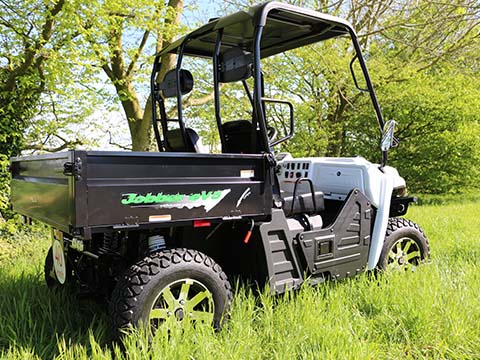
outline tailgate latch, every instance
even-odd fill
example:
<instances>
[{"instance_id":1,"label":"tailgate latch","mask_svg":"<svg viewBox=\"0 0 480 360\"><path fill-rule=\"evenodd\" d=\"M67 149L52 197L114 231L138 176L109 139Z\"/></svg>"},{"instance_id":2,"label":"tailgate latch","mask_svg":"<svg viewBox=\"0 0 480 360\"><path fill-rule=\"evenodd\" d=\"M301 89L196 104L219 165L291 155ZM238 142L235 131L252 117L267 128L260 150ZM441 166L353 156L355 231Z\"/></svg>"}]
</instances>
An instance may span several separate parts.
<instances>
[{"instance_id":1,"label":"tailgate latch","mask_svg":"<svg viewBox=\"0 0 480 360\"><path fill-rule=\"evenodd\" d=\"M74 162L66 162L64 165L64 169L63 174L67 176L72 176L77 180L81 180L81 178L82 162L80 158L76 158Z\"/></svg>"}]
</instances>

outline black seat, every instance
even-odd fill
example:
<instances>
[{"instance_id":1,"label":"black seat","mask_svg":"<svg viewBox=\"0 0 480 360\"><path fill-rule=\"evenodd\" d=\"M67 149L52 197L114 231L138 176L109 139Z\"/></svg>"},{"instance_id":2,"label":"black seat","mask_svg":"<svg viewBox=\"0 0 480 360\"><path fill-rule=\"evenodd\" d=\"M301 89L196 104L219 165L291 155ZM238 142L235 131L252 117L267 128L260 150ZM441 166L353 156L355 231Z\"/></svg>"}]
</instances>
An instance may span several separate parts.
<instances>
[{"instance_id":1,"label":"black seat","mask_svg":"<svg viewBox=\"0 0 480 360\"><path fill-rule=\"evenodd\" d=\"M231 121L222 124L222 128L225 138L225 149L222 151L225 153L258 153L260 152L258 143L252 150L251 142L252 144L252 123L247 120L237 120ZM255 130L257 131L257 142L261 136L259 130Z\"/></svg>"},{"instance_id":2,"label":"black seat","mask_svg":"<svg viewBox=\"0 0 480 360\"><path fill-rule=\"evenodd\" d=\"M177 152L186 152L201 153L201 142L199 136L196 131L190 128L185 128L186 144L183 138L181 128L175 128L177 129L168 130L163 134L165 142L166 151ZM166 98L175 97L177 94L177 73L176 68L167 72L162 83L158 83L158 87L162 92L163 97ZM179 82L180 91L182 95L188 94L192 90L194 85L193 76L188 70L180 69L179 74L180 84Z\"/></svg>"},{"instance_id":3,"label":"black seat","mask_svg":"<svg viewBox=\"0 0 480 360\"><path fill-rule=\"evenodd\" d=\"M185 128L186 136L186 143L185 145L180 127L176 129L168 130L165 137L166 139L166 145L168 150L174 152L186 152L201 153L201 145L200 138L196 131L190 128Z\"/></svg>"},{"instance_id":4,"label":"black seat","mask_svg":"<svg viewBox=\"0 0 480 360\"><path fill-rule=\"evenodd\" d=\"M252 151L251 145L252 123L247 120L237 120L235 121L230 121L222 124L222 128L225 139L225 149L223 149L223 153L251 153Z\"/></svg>"},{"instance_id":5,"label":"black seat","mask_svg":"<svg viewBox=\"0 0 480 360\"><path fill-rule=\"evenodd\" d=\"M293 196L287 197L284 198L283 210L287 216L293 216L299 214L316 214L325 209L324 200L324 193L318 190L315 194L315 205L312 199L312 194L310 193L301 194L297 195L295 201L293 205L293 211L292 208Z\"/></svg>"}]
</instances>

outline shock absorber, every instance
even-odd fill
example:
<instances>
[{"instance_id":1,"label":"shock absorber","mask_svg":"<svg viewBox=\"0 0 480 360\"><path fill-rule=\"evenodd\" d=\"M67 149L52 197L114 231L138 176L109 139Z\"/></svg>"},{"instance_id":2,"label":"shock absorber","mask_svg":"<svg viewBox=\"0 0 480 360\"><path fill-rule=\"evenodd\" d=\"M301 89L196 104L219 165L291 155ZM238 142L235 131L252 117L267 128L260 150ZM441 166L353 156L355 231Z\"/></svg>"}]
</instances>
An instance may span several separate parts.
<instances>
[{"instance_id":1,"label":"shock absorber","mask_svg":"<svg viewBox=\"0 0 480 360\"><path fill-rule=\"evenodd\" d=\"M159 251L165 248L166 246L165 236L157 234L153 235L148 238L148 242L149 252L151 253Z\"/></svg>"}]
</instances>

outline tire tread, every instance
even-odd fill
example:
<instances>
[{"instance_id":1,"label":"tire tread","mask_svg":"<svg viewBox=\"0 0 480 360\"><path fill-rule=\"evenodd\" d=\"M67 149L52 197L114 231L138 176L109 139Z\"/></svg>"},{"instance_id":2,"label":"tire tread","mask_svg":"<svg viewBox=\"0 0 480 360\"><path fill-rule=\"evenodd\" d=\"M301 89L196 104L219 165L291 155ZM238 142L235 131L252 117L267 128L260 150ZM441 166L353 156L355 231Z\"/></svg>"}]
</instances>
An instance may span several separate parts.
<instances>
[{"instance_id":1,"label":"tire tread","mask_svg":"<svg viewBox=\"0 0 480 360\"><path fill-rule=\"evenodd\" d=\"M151 254L137 262L128 269L120 279L112 294L109 306L109 312L112 320L113 332L117 338L119 335L118 330L134 326L133 319L133 310L137 304L137 296L139 296L143 289L159 272L179 263L191 263L193 262L211 269L222 283L227 294L227 301L225 309L229 309L233 298L232 289L226 275L221 268L214 260L198 251L184 248L177 248L164 250Z\"/></svg>"}]
</instances>

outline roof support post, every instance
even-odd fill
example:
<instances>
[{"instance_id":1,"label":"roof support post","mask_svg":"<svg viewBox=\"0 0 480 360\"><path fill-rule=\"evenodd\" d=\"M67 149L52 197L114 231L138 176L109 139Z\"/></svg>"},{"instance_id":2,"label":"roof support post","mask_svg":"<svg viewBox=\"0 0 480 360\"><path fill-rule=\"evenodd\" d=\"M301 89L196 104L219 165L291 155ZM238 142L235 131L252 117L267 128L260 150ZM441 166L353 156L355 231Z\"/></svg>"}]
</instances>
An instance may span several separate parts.
<instances>
[{"instance_id":1,"label":"roof support post","mask_svg":"<svg viewBox=\"0 0 480 360\"><path fill-rule=\"evenodd\" d=\"M154 62L153 68L150 81L151 91L152 120L155 137L157 144L158 149L160 152L164 151L158 127L157 108L157 100L160 104L160 111L163 112L164 108L163 99L158 99L157 96L158 89L156 83L156 78L159 71L160 61L160 56L156 56ZM163 126L164 121L162 121L162 131L164 131Z\"/></svg>"},{"instance_id":2,"label":"roof support post","mask_svg":"<svg viewBox=\"0 0 480 360\"><path fill-rule=\"evenodd\" d=\"M256 129L258 123L260 130L260 150L270 153L272 152L270 148L267 136L267 132L264 112L262 100L262 80L260 56L261 48L261 41L263 30L263 26L257 26L255 30L254 49L253 53L254 57L254 93L253 112L254 114L252 124L253 131L252 136L252 147L255 146L257 134ZM251 150L255 153L255 149Z\"/></svg>"},{"instance_id":3,"label":"roof support post","mask_svg":"<svg viewBox=\"0 0 480 360\"><path fill-rule=\"evenodd\" d=\"M367 66L362 54L361 48L356 35L352 28L348 28L357 56L359 62L364 76L369 94L376 114L377 120L379 124L381 134L383 131L385 122L384 121L380 106L368 71ZM381 168L386 165L387 159L387 152L382 150L382 155Z\"/></svg>"},{"instance_id":4,"label":"roof support post","mask_svg":"<svg viewBox=\"0 0 480 360\"><path fill-rule=\"evenodd\" d=\"M180 80L181 80L180 75L182 62L186 43L188 42L188 36L180 46L179 51L177 58L176 70L177 98L177 111L179 126L181 130L183 142L186 147L187 139L184 121L183 120L182 97L181 85Z\"/></svg>"},{"instance_id":5,"label":"roof support post","mask_svg":"<svg viewBox=\"0 0 480 360\"><path fill-rule=\"evenodd\" d=\"M219 133L221 143L222 153L224 152L226 148L224 135L223 133L221 115L220 100L219 77L219 59L221 46L221 42L223 34L223 29L220 29L217 34L214 56L213 54L213 68L214 90L214 98L215 116Z\"/></svg>"}]
</instances>

